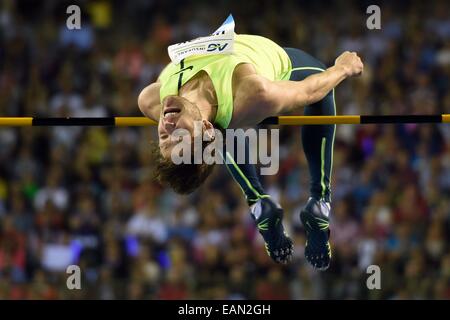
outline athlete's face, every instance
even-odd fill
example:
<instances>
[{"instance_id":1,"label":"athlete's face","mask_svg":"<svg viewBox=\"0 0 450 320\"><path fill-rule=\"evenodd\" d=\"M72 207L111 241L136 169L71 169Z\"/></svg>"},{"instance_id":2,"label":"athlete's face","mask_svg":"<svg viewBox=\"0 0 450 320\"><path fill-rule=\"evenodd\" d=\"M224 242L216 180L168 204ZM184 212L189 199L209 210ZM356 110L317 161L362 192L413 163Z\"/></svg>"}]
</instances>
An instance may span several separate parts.
<instances>
[{"instance_id":1,"label":"athlete's face","mask_svg":"<svg viewBox=\"0 0 450 320\"><path fill-rule=\"evenodd\" d=\"M186 99L178 96L168 96L163 101L158 127L159 145L162 156L167 159L171 157L171 153L174 146L184 138L179 134L189 134L192 138L194 135L194 121L202 121L201 113L197 106L193 103ZM184 130L176 130L178 129L186 129Z\"/></svg>"}]
</instances>

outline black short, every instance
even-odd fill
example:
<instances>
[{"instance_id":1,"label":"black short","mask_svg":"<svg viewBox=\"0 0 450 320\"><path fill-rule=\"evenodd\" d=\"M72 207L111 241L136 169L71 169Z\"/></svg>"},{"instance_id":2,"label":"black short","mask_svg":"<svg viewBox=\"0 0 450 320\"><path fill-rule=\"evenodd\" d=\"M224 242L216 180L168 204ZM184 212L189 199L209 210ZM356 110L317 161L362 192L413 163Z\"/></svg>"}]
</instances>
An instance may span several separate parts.
<instances>
[{"instance_id":1,"label":"black short","mask_svg":"<svg viewBox=\"0 0 450 320\"><path fill-rule=\"evenodd\" d=\"M301 81L307 76L311 74L323 71L326 69L326 66L320 61L314 57L307 53L299 49L291 48L283 48L286 52L291 60L292 66L293 71L298 70L303 70L307 72L292 72L290 80L295 81Z\"/></svg>"}]
</instances>

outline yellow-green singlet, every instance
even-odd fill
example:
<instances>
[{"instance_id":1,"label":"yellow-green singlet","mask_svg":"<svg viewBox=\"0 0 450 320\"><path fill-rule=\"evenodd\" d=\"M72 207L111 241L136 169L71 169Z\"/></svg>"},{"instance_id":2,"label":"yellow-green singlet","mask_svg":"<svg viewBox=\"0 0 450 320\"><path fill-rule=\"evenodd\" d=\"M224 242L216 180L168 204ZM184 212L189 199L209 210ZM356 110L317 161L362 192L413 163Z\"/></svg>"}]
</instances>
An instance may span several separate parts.
<instances>
[{"instance_id":1,"label":"yellow-green singlet","mask_svg":"<svg viewBox=\"0 0 450 320\"><path fill-rule=\"evenodd\" d=\"M259 36L251 35L235 34L234 49L232 54L196 55L188 57L178 64L170 63L162 72L159 78L161 84L160 95L161 102L167 95L177 95L180 88L200 71L202 70L206 72L212 81L218 101L218 108L214 123L224 129L228 127L232 117L233 109L232 77L234 69L238 64L245 63L251 63L255 68L258 74L263 76L272 81L283 80L289 80L292 67L291 62L285 50L269 39Z\"/></svg>"}]
</instances>

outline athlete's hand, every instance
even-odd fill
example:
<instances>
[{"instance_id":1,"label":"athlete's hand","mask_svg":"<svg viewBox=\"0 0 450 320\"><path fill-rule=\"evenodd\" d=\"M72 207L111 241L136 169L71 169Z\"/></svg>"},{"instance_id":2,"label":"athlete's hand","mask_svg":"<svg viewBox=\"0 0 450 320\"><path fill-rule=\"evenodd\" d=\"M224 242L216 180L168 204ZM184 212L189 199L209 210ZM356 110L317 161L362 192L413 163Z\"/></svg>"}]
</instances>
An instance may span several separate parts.
<instances>
[{"instance_id":1,"label":"athlete's hand","mask_svg":"<svg viewBox=\"0 0 450 320\"><path fill-rule=\"evenodd\" d=\"M345 52L340 55L335 61L335 66L342 69L345 74L346 77L350 77L352 76L359 75L362 73L364 66L359 56L354 52L345 51Z\"/></svg>"}]
</instances>

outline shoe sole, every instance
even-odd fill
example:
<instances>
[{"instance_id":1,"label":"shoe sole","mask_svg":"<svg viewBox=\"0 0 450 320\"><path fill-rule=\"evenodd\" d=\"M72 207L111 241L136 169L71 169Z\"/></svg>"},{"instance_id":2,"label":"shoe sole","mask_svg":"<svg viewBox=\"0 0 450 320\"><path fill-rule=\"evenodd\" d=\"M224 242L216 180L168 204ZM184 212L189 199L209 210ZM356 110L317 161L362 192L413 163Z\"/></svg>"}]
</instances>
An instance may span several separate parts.
<instances>
[{"instance_id":1,"label":"shoe sole","mask_svg":"<svg viewBox=\"0 0 450 320\"><path fill-rule=\"evenodd\" d=\"M282 246L276 249L269 250L269 246L263 236L261 231L268 231L259 228L259 223L258 228L262 237L264 238L266 252L273 261L280 264L287 264L292 261L294 251L292 239L283 231L283 234L279 236L285 239L277 242L283 242ZM283 214L281 213L277 215L273 228L277 228L279 223L282 224ZM267 225L271 225L270 221L267 221ZM274 217L269 217L271 218L266 218L269 220Z\"/></svg>"},{"instance_id":2,"label":"shoe sole","mask_svg":"<svg viewBox=\"0 0 450 320\"><path fill-rule=\"evenodd\" d=\"M329 227L324 225L329 223L326 220L320 221L321 219L307 211L303 210L300 213L300 218L306 231L307 241L305 248L305 255L309 263L316 269L323 271L329 269L331 258L331 248L330 248L328 232L329 232ZM313 261L317 259L317 263Z\"/></svg>"}]
</instances>

